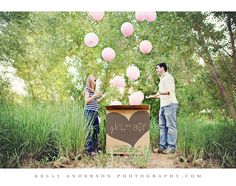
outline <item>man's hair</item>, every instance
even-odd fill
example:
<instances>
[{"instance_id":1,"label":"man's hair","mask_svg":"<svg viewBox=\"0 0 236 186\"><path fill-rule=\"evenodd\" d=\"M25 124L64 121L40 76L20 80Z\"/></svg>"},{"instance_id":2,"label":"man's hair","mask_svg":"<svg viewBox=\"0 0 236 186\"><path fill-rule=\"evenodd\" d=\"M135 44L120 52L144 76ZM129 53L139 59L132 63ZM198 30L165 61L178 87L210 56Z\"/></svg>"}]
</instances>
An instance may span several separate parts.
<instances>
[{"instance_id":1,"label":"man's hair","mask_svg":"<svg viewBox=\"0 0 236 186\"><path fill-rule=\"evenodd\" d=\"M161 69L163 67L165 71L167 71L167 67L166 63L160 63L155 66L157 67L158 65Z\"/></svg>"}]
</instances>

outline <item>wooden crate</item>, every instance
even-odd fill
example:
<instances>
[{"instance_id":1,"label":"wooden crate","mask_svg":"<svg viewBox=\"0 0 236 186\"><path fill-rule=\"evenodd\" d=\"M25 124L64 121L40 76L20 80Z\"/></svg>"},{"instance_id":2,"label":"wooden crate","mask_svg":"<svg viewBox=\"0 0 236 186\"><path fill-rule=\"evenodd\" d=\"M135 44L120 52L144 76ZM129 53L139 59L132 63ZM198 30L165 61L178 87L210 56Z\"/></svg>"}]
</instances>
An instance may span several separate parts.
<instances>
[{"instance_id":1,"label":"wooden crate","mask_svg":"<svg viewBox=\"0 0 236 186\"><path fill-rule=\"evenodd\" d=\"M150 105L115 105L113 106L106 106L106 153L119 154L130 154L131 152L140 153L144 153L145 149L148 149L150 144Z\"/></svg>"}]
</instances>

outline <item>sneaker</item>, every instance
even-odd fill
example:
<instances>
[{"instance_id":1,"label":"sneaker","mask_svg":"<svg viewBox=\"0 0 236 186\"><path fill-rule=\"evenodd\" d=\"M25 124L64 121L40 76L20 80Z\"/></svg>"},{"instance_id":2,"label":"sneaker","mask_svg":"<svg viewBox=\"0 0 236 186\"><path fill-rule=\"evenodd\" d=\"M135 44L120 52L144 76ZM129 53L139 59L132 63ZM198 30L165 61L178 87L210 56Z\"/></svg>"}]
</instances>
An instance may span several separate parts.
<instances>
[{"instance_id":1,"label":"sneaker","mask_svg":"<svg viewBox=\"0 0 236 186\"><path fill-rule=\"evenodd\" d=\"M102 149L103 148L97 148L95 152L99 154L101 154L103 152Z\"/></svg>"},{"instance_id":2,"label":"sneaker","mask_svg":"<svg viewBox=\"0 0 236 186\"><path fill-rule=\"evenodd\" d=\"M99 153L97 153L93 151L90 153L90 156L94 156L98 154Z\"/></svg>"},{"instance_id":3,"label":"sneaker","mask_svg":"<svg viewBox=\"0 0 236 186\"><path fill-rule=\"evenodd\" d=\"M152 150L154 151L152 152L157 153L164 153L164 150L166 149L156 148Z\"/></svg>"},{"instance_id":4,"label":"sneaker","mask_svg":"<svg viewBox=\"0 0 236 186\"><path fill-rule=\"evenodd\" d=\"M94 156L98 154L99 153L97 153L93 151L91 152L90 152L85 153L89 156Z\"/></svg>"},{"instance_id":5,"label":"sneaker","mask_svg":"<svg viewBox=\"0 0 236 186\"><path fill-rule=\"evenodd\" d=\"M100 154L104 151L101 150L97 150L97 153Z\"/></svg>"},{"instance_id":6,"label":"sneaker","mask_svg":"<svg viewBox=\"0 0 236 186\"><path fill-rule=\"evenodd\" d=\"M171 149L167 148L168 149L163 150L163 154L173 154L177 151L175 149Z\"/></svg>"}]
</instances>

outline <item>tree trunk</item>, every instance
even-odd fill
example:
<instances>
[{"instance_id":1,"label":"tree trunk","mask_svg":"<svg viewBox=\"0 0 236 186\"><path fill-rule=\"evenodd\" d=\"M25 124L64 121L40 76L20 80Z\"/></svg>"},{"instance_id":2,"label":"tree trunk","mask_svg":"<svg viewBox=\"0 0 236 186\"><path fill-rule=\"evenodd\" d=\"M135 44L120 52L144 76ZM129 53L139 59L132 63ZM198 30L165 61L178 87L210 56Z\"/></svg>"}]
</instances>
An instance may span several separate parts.
<instances>
[{"instance_id":1,"label":"tree trunk","mask_svg":"<svg viewBox=\"0 0 236 186\"><path fill-rule=\"evenodd\" d=\"M229 94L220 78L219 77L218 73L212 59L207 46L205 40L203 33L202 34L201 29L198 28L197 31L200 43L203 48L203 49L200 53L200 54L205 61L209 69L211 77L219 90L223 99L225 103L225 107L228 112L234 121L236 121L236 110L234 107L232 94Z\"/></svg>"},{"instance_id":2,"label":"tree trunk","mask_svg":"<svg viewBox=\"0 0 236 186\"><path fill-rule=\"evenodd\" d=\"M232 28L232 23L231 19L229 15L227 15L227 27L229 32L230 40L231 47L232 51L232 55L231 58L232 58L235 72L236 74L236 51L235 44L234 39L235 41L234 34Z\"/></svg>"},{"instance_id":3,"label":"tree trunk","mask_svg":"<svg viewBox=\"0 0 236 186\"><path fill-rule=\"evenodd\" d=\"M229 113L231 117L232 117L235 122L236 120L236 111L234 107L233 99L232 94L231 96L225 88L222 82L219 78L219 76L213 63L210 65L209 63L208 67L209 66L211 76L213 80L217 86L225 102L226 109Z\"/></svg>"}]
</instances>

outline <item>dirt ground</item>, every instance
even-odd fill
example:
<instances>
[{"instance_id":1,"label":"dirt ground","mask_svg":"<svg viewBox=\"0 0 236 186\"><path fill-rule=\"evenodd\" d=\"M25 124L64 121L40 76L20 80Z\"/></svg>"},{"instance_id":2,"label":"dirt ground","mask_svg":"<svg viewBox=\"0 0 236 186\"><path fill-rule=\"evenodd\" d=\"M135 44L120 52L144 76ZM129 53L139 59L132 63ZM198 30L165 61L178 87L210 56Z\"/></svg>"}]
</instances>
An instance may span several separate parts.
<instances>
[{"instance_id":1,"label":"dirt ground","mask_svg":"<svg viewBox=\"0 0 236 186\"><path fill-rule=\"evenodd\" d=\"M147 167L150 168L181 168L187 165L183 164L185 163L181 163L178 159L178 157L175 153L174 155L172 154L168 154L152 153L148 162Z\"/></svg>"},{"instance_id":2,"label":"dirt ground","mask_svg":"<svg viewBox=\"0 0 236 186\"><path fill-rule=\"evenodd\" d=\"M112 155L102 154L96 155L92 157L88 156L80 156L72 158L61 157L55 161L51 162L38 162L33 160L29 160L24 162L23 167L28 168L215 168L219 166L211 162L208 162L200 159L195 161L189 162L179 155L178 153L174 154L168 154L152 153L146 158L141 156L117 155Z\"/></svg>"}]
</instances>

